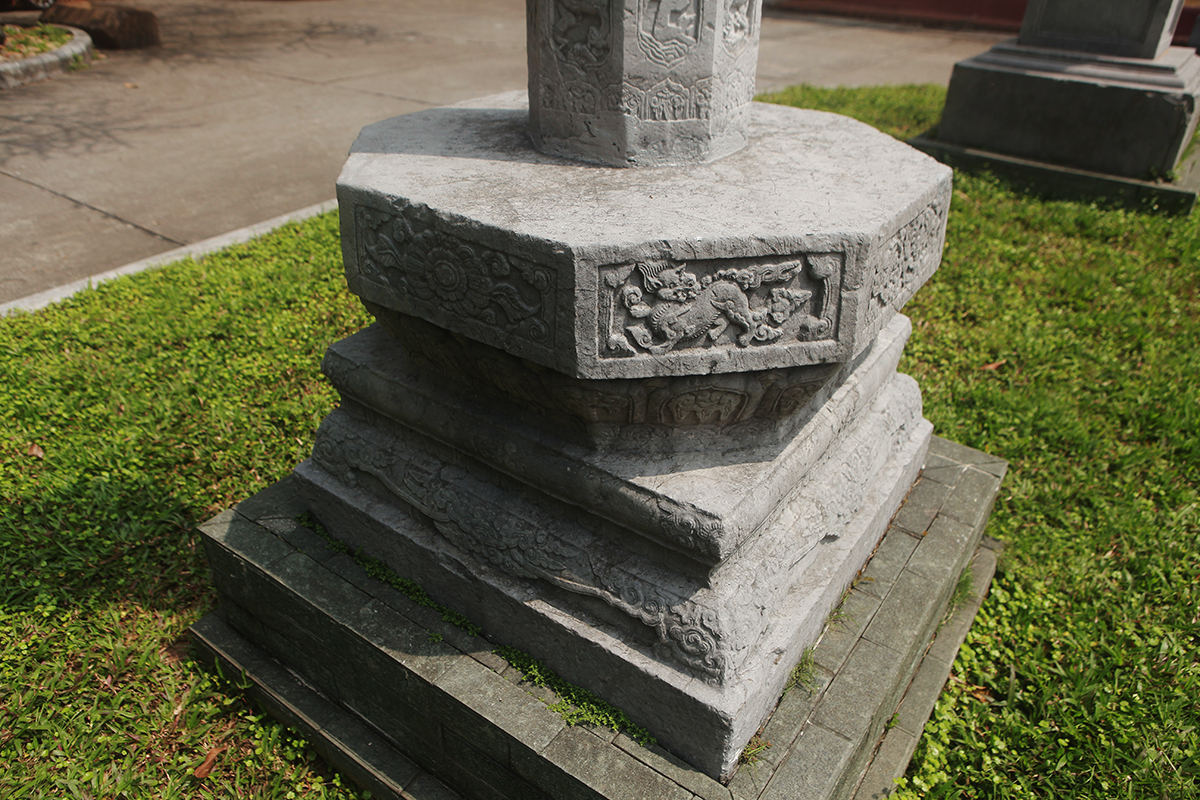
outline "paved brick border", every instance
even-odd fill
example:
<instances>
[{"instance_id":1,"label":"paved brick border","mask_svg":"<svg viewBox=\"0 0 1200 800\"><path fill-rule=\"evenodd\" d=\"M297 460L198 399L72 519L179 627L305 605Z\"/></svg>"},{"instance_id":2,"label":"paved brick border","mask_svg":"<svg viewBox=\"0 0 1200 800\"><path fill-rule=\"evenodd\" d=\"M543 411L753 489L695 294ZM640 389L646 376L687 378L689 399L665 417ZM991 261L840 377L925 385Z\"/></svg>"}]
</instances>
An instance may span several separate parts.
<instances>
[{"instance_id":1,"label":"paved brick border","mask_svg":"<svg viewBox=\"0 0 1200 800\"><path fill-rule=\"evenodd\" d=\"M978 544L1007 465L1000 460L935 437L926 468L813 652L819 670L813 687L788 691L762 732L771 745L756 763L743 766L725 787L657 747L645 748L609 730L569 726L546 706L557 698L529 684L492 651L490 643L443 622L439 615L367 576L355 562L294 521L304 510L288 478L200 527L224 609L193 625L192 636L202 656L248 676L251 690L271 713L300 729L327 759L379 798L660 798L664 800L868 799L883 795L905 767L979 603L968 604L937 633L952 591L976 550L975 583L981 597L994 568L994 543ZM290 671L272 657L286 657Z\"/></svg>"},{"instance_id":2,"label":"paved brick border","mask_svg":"<svg viewBox=\"0 0 1200 800\"><path fill-rule=\"evenodd\" d=\"M21 85L47 79L68 70L77 58L88 60L93 56L93 44L89 35L82 30L68 26L60 25L55 27L65 28L73 34L73 40L54 50L16 61L0 61L0 89L14 88Z\"/></svg>"}]
</instances>

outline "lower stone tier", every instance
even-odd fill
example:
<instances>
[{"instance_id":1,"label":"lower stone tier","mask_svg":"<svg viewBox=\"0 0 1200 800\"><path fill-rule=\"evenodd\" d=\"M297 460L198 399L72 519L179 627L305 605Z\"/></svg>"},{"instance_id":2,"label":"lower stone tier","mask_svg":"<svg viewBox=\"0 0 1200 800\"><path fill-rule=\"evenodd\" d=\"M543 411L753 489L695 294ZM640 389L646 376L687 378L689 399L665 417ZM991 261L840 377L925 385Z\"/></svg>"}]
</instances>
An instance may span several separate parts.
<instances>
[{"instance_id":1,"label":"lower stone tier","mask_svg":"<svg viewBox=\"0 0 1200 800\"><path fill-rule=\"evenodd\" d=\"M356 378L339 378L342 405L321 424L311 458L295 468L295 479L308 510L338 539L386 563L398 576L421 584L434 598L492 632L495 641L526 651L569 680L633 714L665 747L714 778L728 777L742 749L769 713L794 666L871 553L924 463L932 427L923 417L916 381L895 371L907 334L907 320L898 315L870 351L830 382L817 407L787 443L752 449L732 434L724 442L726 462L712 463L710 454L626 456L623 474L593 454L580 454L548 424L534 433L504 417L471 426L462 420L487 420L488 401L425 388L458 411L452 423L434 425L407 409L396 415L392 398L422 381L406 378L366 387ZM681 512L698 507L705 490L725 500L721 540L728 543L734 519L744 527L715 564L698 556L697 548L645 536L612 519L607 497L612 486L645 488L638 497L648 515L667 506ZM400 348L383 333L346 356L358 376ZM561 471L587 473L573 494L532 456L505 458L494 452L521 454L535 440ZM480 445L489 427L495 446Z\"/></svg>"},{"instance_id":2,"label":"lower stone tier","mask_svg":"<svg viewBox=\"0 0 1200 800\"><path fill-rule=\"evenodd\" d=\"M568 726L545 706L556 699L525 683L482 638L469 636L366 574L349 556L336 552L295 520L305 509L290 478L204 524L201 529L223 605L222 616L205 618L192 629L196 642L209 655L245 672L268 710L302 729L328 758L377 796L395 797L434 785L417 763L466 797L585 798L640 796L726 798L850 798L863 777L885 783L903 770L967 625L948 624L921 660L959 577L976 549L1006 466L1004 462L935 437L922 478L914 486L869 563L815 649L816 677L809 687L788 691L761 734L773 745L723 786L655 745L646 749L611 731ZM919 662L921 667L872 766L871 757ZM991 572L981 576L976 566L976 588L983 589Z\"/></svg>"}]
</instances>

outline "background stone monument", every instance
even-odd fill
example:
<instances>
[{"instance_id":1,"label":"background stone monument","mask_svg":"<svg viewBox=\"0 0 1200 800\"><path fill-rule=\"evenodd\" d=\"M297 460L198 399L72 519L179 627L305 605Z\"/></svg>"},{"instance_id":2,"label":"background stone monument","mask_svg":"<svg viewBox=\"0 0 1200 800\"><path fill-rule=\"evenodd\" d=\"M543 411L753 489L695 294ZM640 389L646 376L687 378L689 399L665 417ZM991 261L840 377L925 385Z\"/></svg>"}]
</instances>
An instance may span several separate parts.
<instances>
[{"instance_id":1,"label":"background stone monument","mask_svg":"<svg viewBox=\"0 0 1200 800\"><path fill-rule=\"evenodd\" d=\"M385 120L363 130L337 183L347 281L379 323L331 347L322 366L343 400L320 427L312 456L294 471L297 498L333 536L370 555L480 625L492 639L528 651L565 677L624 709L665 747L714 779L729 776L743 747L771 711L790 673L877 544L924 463L931 434L914 380L895 371L911 326L898 311L940 263L951 186L950 169L868 126L837 115L750 103L760 10L756 0L529 0L530 92L503 95ZM369 602L346 612L324 611L302 656L273 633L301 616L246 593L250 584L275 597L272 568L248 567L232 518L206 530L217 584L233 627L395 742L410 722L393 707L420 706L373 667L389 647L363 650L361 630L382 630ZM308 609L320 593L312 582L292 603Z\"/></svg>"},{"instance_id":2,"label":"background stone monument","mask_svg":"<svg viewBox=\"0 0 1200 800\"><path fill-rule=\"evenodd\" d=\"M960 155L963 148L974 150L981 159L993 154L995 163L1008 156L1042 165L1046 183L1076 181L1070 170L1121 179L1152 181L1175 174L1196 127L1200 80L1200 60L1193 48L1169 46L1182 6L1182 0L1030 0L1019 37L955 65L942 118L933 137L922 136L911 143L940 157ZM1096 191L1120 192L1119 183L1100 184Z\"/></svg>"}]
</instances>

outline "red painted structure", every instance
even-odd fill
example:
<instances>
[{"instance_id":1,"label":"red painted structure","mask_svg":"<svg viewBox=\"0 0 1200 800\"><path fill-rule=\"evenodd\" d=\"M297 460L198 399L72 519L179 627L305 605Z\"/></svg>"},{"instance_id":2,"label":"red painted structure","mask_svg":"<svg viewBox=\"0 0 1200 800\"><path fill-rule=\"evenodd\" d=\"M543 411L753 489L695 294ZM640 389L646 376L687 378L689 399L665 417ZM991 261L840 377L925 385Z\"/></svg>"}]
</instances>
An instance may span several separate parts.
<instances>
[{"instance_id":1,"label":"red painted structure","mask_svg":"<svg viewBox=\"0 0 1200 800\"><path fill-rule=\"evenodd\" d=\"M976 28L1018 32L1025 12L1026 0L767 0L766 7L781 10L873 19L877 20ZM1200 0L1186 0L1173 40L1175 45L1186 45L1200 12Z\"/></svg>"}]
</instances>

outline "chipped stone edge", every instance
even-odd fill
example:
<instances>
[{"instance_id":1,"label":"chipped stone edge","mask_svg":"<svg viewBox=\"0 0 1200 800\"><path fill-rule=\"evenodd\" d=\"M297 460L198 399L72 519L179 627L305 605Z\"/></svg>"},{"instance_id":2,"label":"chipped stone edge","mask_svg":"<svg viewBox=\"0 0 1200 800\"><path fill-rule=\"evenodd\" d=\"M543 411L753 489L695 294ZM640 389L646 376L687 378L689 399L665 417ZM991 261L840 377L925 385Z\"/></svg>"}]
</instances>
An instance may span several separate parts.
<instances>
[{"instance_id":1,"label":"chipped stone edge","mask_svg":"<svg viewBox=\"0 0 1200 800\"><path fill-rule=\"evenodd\" d=\"M67 71L78 56L90 61L94 51L92 39L84 30L55 23L55 27L64 28L73 34L72 40L58 48L24 59L0 62L0 90L14 88L22 85L47 79Z\"/></svg>"}]
</instances>

